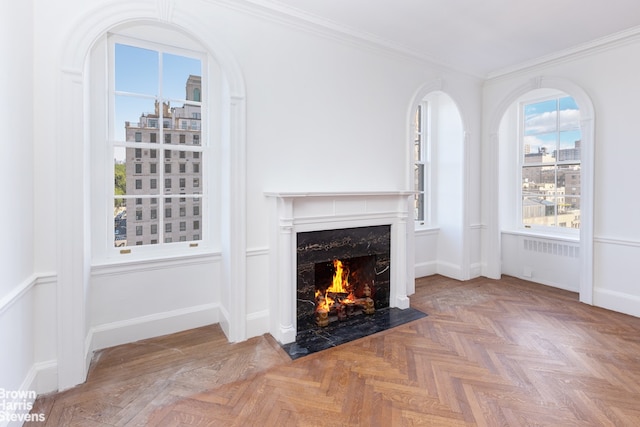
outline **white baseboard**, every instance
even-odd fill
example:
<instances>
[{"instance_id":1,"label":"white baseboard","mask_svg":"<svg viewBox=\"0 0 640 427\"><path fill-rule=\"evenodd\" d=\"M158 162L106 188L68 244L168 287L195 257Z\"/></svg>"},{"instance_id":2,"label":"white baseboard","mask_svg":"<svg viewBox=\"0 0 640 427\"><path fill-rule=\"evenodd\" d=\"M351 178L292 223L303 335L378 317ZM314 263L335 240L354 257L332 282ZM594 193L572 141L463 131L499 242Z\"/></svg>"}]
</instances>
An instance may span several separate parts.
<instances>
[{"instance_id":1,"label":"white baseboard","mask_svg":"<svg viewBox=\"0 0 640 427\"><path fill-rule=\"evenodd\" d=\"M44 414L30 413L33 406L38 395L55 391L57 390L57 363L54 359L53 361L39 362L32 365L18 390L8 390L2 389L3 393L11 394L16 396L6 396L2 398L5 408L12 408L10 409L0 409L0 427L18 427L23 425L27 421L33 421L40 422L45 421Z\"/></svg>"},{"instance_id":2,"label":"white baseboard","mask_svg":"<svg viewBox=\"0 0 640 427\"><path fill-rule=\"evenodd\" d=\"M263 310L258 312L252 313L247 315L246 329L248 338L262 335L269 332L270 318L270 314L269 310Z\"/></svg>"},{"instance_id":3,"label":"white baseboard","mask_svg":"<svg viewBox=\"0 0 640 427\"><path fill-rule=\"evenodd\" d=\"M437 262L437 273L446 277L455 279L460 281L465 280L461 267L459 265L445 262Z\"/></svg>"},{"instance_id":4,"label":"white baseboard","mask_svg":"<svg viewBox=\"0 0 640 427\"><path fill-rule=\"evenodd\" d=\"M415 272L415 277L417 278L429 276L436 274L437 270L437 264L434 260L430 262L420 263L416 264L414 268Z\"/></svg>"},{"instance_id":5,"label":"white baseboard","mask_svg":"<svg viewBox=\"0 0 640 427\"><path fill-rule=\"evenodd\" d=\"M206 304L196 306L115 322L92 327L87 338L86 353L89 361L93 351L149 338L165 335L212 324L218 323L220 318L220 306L216 304Z\"/></svg>"},{"instance_id":6,"label":"white baseboard","mask_svg":"<svg viewBox=\"0 0 640 427\"><path fill-rule=\"evenodd\" d=\"M593 305L603 308L637 317L640 317L640 296L620 292L596 287L593 294Z\"/></svg>"},{"instance_id":7,"label":"white baseboard","mask_svg":"<svg viewBox=\"0 0 640 427\"><path fill-rule=\"evenodd\" d=\"M474 263L476 264L471 264L470 269L470 279L476 278L482 276L482 264L480 263Z\"/></svg>"}]
</instances>

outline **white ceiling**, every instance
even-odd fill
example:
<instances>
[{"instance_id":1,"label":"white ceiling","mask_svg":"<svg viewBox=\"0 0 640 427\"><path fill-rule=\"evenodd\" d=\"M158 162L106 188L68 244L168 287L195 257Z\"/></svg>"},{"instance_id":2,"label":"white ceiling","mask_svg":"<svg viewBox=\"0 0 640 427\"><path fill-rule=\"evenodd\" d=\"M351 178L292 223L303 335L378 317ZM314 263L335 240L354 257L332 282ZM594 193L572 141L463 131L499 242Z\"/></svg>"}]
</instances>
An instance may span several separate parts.
<instances>
[{"instance_id":1,"label":"white ceiling","mask_svg":"<svg viewBox=\"0 0 640 427\"><path fill-rule=\"evenodd\" d=\"M401 50L477 76L488 76L568 51L577 50L609 40L640 34L640 0L248 0L253 3L324 26L393 46Z\"/></svg>"}]
</instances>

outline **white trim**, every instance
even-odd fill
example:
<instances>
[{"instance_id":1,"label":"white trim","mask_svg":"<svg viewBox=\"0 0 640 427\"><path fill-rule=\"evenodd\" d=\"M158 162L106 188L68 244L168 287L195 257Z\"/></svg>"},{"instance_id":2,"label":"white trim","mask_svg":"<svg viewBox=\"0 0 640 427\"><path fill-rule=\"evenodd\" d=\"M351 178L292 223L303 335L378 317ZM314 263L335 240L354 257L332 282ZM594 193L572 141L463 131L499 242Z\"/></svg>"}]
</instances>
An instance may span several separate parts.
<instances>
[{"instance_id":1,"label":"white trim","mask_svg":"<svg viewBox=\"0 0 640 427\"><path fill-rule=\"evenodd\" d=\"M269 332L270 312L267 308L264 310L247 314L247 335L250 337L259 336L265 334Z\"/></svg>"},{"instance_id":2,"label":"white trim","mask_svg":"<svg viewBox=\"0 0 640 427\"><path fill-rule=\"evenodd\" d=\"M415 236L421 236L438 235L440 231L440 227L427 227L423 228L415 228L414 230Z\"/></svg>"},{"instance_id":3,"label":"white trim","mask_svg":"<svg viewBox=\"0 0 640 427\"><path fill-rule=\"evenodd\" d=\"M430 261L428 262L420 263L416 263L414 268L415 274L414 272L415 278L425 277L437 274L438 269L438 265L437 261Z\"/></svg>"},{"instance_id":4,"label":"white trim","mask_svg":"<svg viewBox=\"0 0 640 427\"><path fill-rule=\"evenodd\" d=\"M566 243L579 244L580 240L578 236L555 234L551 234L540 232L530 231L518 229L505 229L501 231L501 234L505 234L517 236L522 236L541 239L558 241Z\"/></svg>"},{"instance_id":5,"label":"white trim","mask_svg":"<svg viewBox=\"0 0 640 427\"><path fill-rule=\"evenodd\" d=\"M85 353L88 355L97 350L127 343L195 328L211 324L218 323L220 316L220 305L215 303L198 305L139 317L95 326L91 328L87 337Z\"/></svg>"},{"instance_id":6,"label":"white trim","mask_svg":"<svg viewBox=\"0 0 640 427\"><path fill-rule=\"evenodd\" d=\"M417 51L406 46L370 33L353 28L329 19L275 2L267 0L218 0L217 3L228 8L258 17L262 19L328 39L349 44L357 48L375 52L379 54L411 59L415 61L424 62L441 69L455 71L461 74L477 78L483 78L484 76L472 74L466 69L456 67L426 53Z\"/></svg>"},{"instance_id":7,"label":"white trim","mask_svg":"<svg viewBox=\"0 0 640 427\"><path fill-rule=\"evenodd\" d=\"M38 275L34 273L11 290L0 299L0 316L2 315L9 309L38 283Z\"/></svg>"},{"instance_id":8,"label":"white trim","mask_svg":"<svg viewBox=\"0 0 640 427\"><path fill-rule=\"evenodd\" d=\"M488 154L482 163L487 166L490 174L486 188L485 198L487 202L485 206L499 206L500 179L498 171L499 167L499 130L501 121L510 106L522 96L535 89L547 88L561 91L573 97L579 107L581 116L582 149L581 168L581 200L583 211L581 217L580 240L580 301L589 304L593 301L593 273L594 189L595 136L594 131L594 107L588 95L581 87L566 79L552 76L536 76L525 83L517 86L501 101L490 116L488 127L489 147L483 151ZM501 269L501 228L499 212L483 211L484 219L487 223L487 229L483 239L485 256L484 275L493 278L499 278Z\"/></svg>"},{"instance_id":9,"label":"white trim","mask_svg":"<svg viewBox=\"0 0 640 427\"><path fill-rule=\"evenodd\" d=\"M174 0L161 0L161 3L142 0L113 1L108 8L98 5L88 6L85 13L69 24L70 31L66 36L59 56L56 99L61 99L55 122L66 124L58 127L55 134L56 155L56 165L73 164L73 168L58 167L53 178L58 182L69 182L67 186L57 185L58 190L56 196L58 211L71 207L71 219L58 215L56 235L66 237L57 239L57 272L58 276L57 297L57 340L59 375L59 390L84 382L88 370L86 341L93 342L87 327L87 314L85 303L88 294L91 265L86 213L90 209L88 199L77 195L87 195L89 162L87 156L89 134L85 119L88 108L86 92L91 77L84 73L87 59L96 42L108 32L119 25L155 22L167 23L197 41L220 65L227 83L223 96L228 102L224 114L231 126L224 131L223 138L227 155L223 163L226 174L223 191L228 197L220 204L226 206L224 230L228 230L229 242L223 244L222 256L225 260L224 284L228 289L231 318L227 316L223 325L233 342L246 339L246 226L246 125L245 86L242 71L233 54L213 36L198 38L200 34L213 34L206 17Z\"/></svg>"},{"instance_id":10,"label":"white trim","mask_svg":"<svg viewBox=\"0 0 640 427\"><path fill-rule=\"evenodd\" d=\"M594 290L593 301L596 306L622 313L637 317L640 317L640 296L596 287Z\"/></svg>"},{"instance_id":11,"label":"white trim","mask_svg":"<svg viewBox=\"0 0 640 427\"><path fill-rule=\"evenodd\" d=\"M54 359L46 361L34 363L34 368L36 372L35 378L31 388L37 391L38 394L48 393L56 390L58 385L58 367L57 360Z\"/></svg>"},{"instance_id":12,"label":"white trim","mask_svg":"<svg viewBox=\"0 0 640 427\"><path fill-rule=\"evenodd\" d=\"M465 272L462 266L448 262L438 261L436 264L436 273L447 277L462 281L467 279L464 274Z\"/></svg>"},{"instance_id":13,"label":"white trim","mask_svg":"<svg viewBox=\"0 0 640 427\"><path fill-rule=\"evenodd\" d=\"M636 248L640 248L640 241L621 239L610 238L604 237L595 237L594 240L595 243L604 244L624 246L627 246Z\"/></svg>"},{"instance_id":14,"label":"white trim","mask_svg":"<svg viewBox=\"0 0 640 427\"><path fill-rule=\"evenodd\" d=\"M543 65L548 66L570 61L583 56L592 55L597 51L616 48L622 45L636 41L640 35L640 26L636 26L619 32L578 45L568 49L563 50L509 67L499 70L491 72L486 75L487 80L496 80L507 77L511 77L519 73L523 73L535 68Z\"/></svg>"},{"instance_id":15,"label":"white trim","mask_svg":"<svg viewBox=\"0 0 640 427\"><path fill-rule=\"evenodd\" d=\"M247 257L253 257L268 256L270 252L270 250L267 246L263 248L253 248L247 249Z\"/></svg>"},{"instance_id":16,"label":"white trim","mask_svg":"<svg viewBox=\"0 0 640 427\"><path fill-rule=\"evenodd\" d=\"M183 256L138 260L134 260L127 262L115 262L99 264L94 264L91 268L91 273L92 277L100 277L113 275L117 275L129 272L143 272L180 267L208 264L214 262L219 262L222 258L221 253L212 253L208 254L187 255Z\"/></svg>"}]
</instances>

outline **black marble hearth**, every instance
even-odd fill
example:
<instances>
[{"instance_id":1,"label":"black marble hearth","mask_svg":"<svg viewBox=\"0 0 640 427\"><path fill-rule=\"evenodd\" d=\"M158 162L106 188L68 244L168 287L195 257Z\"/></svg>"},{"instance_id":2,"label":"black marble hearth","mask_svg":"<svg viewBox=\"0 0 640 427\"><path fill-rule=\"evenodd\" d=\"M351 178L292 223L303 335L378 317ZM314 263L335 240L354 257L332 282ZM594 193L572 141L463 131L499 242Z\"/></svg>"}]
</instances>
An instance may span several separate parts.
<instances>
[{"instance_id":1,"label":"black marble hearth","mask_svg":"<svg viewBox=\"0 0 640 427\"><path fill-rule=\"evenodd\" d=\"M315 327L299 332L294 343L286 344L282 347L289 355L294 360L301 357L342 344L416 320L425 317L425 313L412 308L403 309L393 308L379 309L373 314L354 317L342 322L335 322L326 327Z\"/></svg>"}]
</instances>

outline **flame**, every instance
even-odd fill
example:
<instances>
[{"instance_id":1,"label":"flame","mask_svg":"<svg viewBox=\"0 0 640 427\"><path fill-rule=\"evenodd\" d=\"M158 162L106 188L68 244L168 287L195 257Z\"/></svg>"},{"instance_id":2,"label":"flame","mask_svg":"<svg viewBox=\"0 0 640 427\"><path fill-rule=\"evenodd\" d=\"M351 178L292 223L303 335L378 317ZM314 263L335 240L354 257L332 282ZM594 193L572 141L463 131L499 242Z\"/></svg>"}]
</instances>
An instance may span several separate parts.
<instances>
[{"instance_id":1,"label":"flame","mask_svg":"<svg viewBox=\"0 0 640 427\"><path fill-rule=\"evenodd\" d=\"M335 273L332 282L332 286L327 289L327 292L342 293L346 293L349 286L348 282L348 278L349 272L348 268L344 268L343 263L339 260L334 260L333 263L335 269Z\"/></svg>"},{"instance_id":2,"label":"flame","mask_svg":"<svg viewBox=\"0 0 640 427\"><path fill-rule=\"evenodd\" d=\"M356 298L353 293L349 288L350 287L348 281L349 271L340 260L334 260L333 263L335 269L335 273L332 280L332 285L326 289L324 296L318 289L315 295L317 303L316 307L316 311L323 309L329 311L335 302L335 300L329 296L329 293L340 294L348 293L350 294L339 302L342 304L350 304L354 303Z\"/></svg>"}]
</instances>

